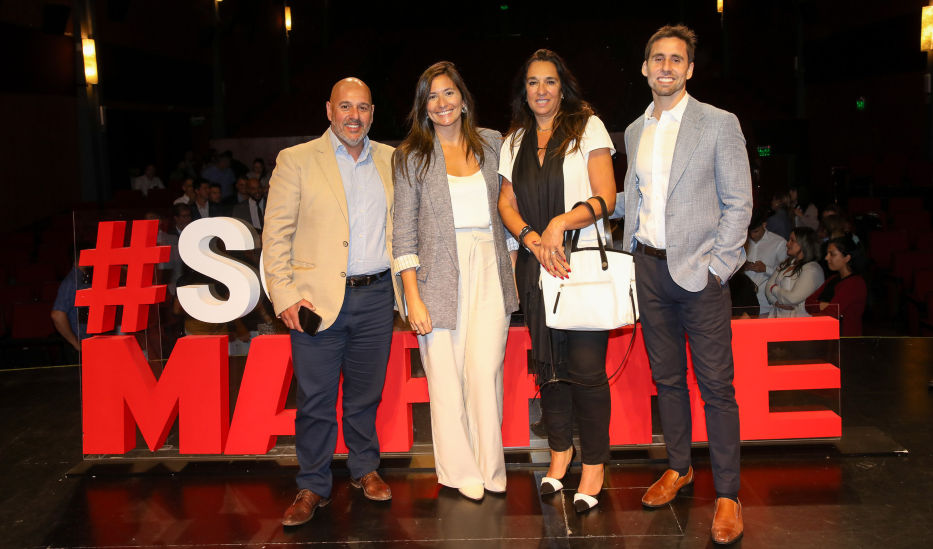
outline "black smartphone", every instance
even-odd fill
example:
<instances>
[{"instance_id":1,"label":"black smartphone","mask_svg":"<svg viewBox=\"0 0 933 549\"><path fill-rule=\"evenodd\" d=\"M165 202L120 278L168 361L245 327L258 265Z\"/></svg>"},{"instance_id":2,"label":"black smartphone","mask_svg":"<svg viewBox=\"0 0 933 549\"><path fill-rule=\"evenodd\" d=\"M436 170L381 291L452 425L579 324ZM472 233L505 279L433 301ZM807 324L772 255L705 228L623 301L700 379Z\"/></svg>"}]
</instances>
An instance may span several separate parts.
<instances>
[{"instance_id":1,"label":"black smartphone","mask_svg":"<svg viewBox=\"0 0 933 549\"><path fill-rule=\"evenodd\" d=\"M303 331L309 335L315 336L320 326L322 319L321 317L313 311L303 306L299 307L299 323Z\"/></svg>"}]
</instances>

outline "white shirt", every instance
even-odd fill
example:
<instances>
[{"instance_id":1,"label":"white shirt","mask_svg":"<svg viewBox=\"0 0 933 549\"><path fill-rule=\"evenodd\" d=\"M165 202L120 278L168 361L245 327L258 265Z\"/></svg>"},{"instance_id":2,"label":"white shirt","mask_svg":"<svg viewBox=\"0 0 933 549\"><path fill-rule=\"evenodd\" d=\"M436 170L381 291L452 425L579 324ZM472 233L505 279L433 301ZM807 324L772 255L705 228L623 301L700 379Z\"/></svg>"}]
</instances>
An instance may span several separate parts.
<instances>
[{"instance_id":1,"label":"white shirt","mask_svg":"<svg viewBox=\"0 0 933 549\"><path fill-rule=\"evenodd\" d=\"M453 212L454 226L457 229L472 228L487 229L491 227L485 179L480 169L476 172L468 176L456 176L448 174L448 182Z\"/></svg>"},{"instance_id":2,"label":"white shirt","mask_svg":"<svg viewBox=\"0 0 933 549\"><path fill-rule=\"evenodd\" d=\"M588 159L591 152L604 148L609 149L611 155L616 152L611 139L602 121L595 115L589 118L581 139L581 145L578 151L564 157L563 167L565 212L571 210L575 203L586 200L594 195L588 175ZM511 181L514 157L518 152L524 133L519 131L503 140L498 174ZM590 225L580 230L580 246L596 245L596 229ZM597 224L600 229L600 234L604 234L601 216Z\"/></svg>"},{"instance_id":3,"label":"white shirt","mask_svg":"<svg viewBox=\"0 0 933 549\"><path fill-rule=\"evenodd\" d=\"M756 284L759 306L763 308L761 312L768 312L771 307L765 294L765 283L770 277L781 262L787 257L786 248L786 241L779 235L766 230L758 242L749 239L747 243L747 261L753 263L760 260L765 266L765 272L757 272L746 269L745 274Z\"/></svg>"},{"instance_id":4,"label":"white shirt","mask_svg":"<svg viewBox=\"0 0 933 549\"><path fill-rule=\"evenodd\" d=\"M144 174L135 178L132 183L132 188L141 191L144 196L147 196L149 190L156 188L165 189L164 185L159 177L149 178Z\"/></svg>"},{"instance_id":5,"label":"white shirt","mask_svg":"<svg viewBox=\"0 0 933 549\"><path fill-rule=\"evenodd\" d=\"M653 101L645 111L643 128L635 161L635 167L638 184L642 197L638 215L638 228L634 236L639 241L649 246L660 249L666 249L666 221L665 216L671 166L681 121L690 96L686 94L672 109L662 111L660 120L653 117L654 105Z\"/></svg>"}]
</instances>

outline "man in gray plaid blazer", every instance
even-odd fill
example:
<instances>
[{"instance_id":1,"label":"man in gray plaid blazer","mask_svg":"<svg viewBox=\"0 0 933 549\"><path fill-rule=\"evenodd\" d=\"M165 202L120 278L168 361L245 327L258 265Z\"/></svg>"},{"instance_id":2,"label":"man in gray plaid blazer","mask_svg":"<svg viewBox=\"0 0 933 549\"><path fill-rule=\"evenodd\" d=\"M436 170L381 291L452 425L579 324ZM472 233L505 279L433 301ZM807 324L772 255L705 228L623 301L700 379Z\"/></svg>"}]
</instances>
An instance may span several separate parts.
<instances>
[{"instance_id":1,"label":"man in gray plaid blazer","mask_svg":"<svg viewBox=\"0 0 933 549\"><path fill-rule=\"evenodd\" d=\"M681 488L694 481L690 455L692 437L690 403L686 377L686 334L689 338L692 362L705 407L706 426L717 498L711 533L714 543L732 543L740 538L744 528L739 500L739 413L734 394L731 340L731 302L727 282L745 261L744 244L752 206L750 170L744 137L735 115L700 102L688 95L684 86L694 71L695 33L683 26L666 26L657 31L647 44L642 72L652 90L653 102L624 132L628 166L623 191L617 201L616 212L625 215L623 243L634 253L640 316L653 378L658 390L658 404L670 467L641 500L649 508L666 506Z\"/></svg>"}]
</instances>

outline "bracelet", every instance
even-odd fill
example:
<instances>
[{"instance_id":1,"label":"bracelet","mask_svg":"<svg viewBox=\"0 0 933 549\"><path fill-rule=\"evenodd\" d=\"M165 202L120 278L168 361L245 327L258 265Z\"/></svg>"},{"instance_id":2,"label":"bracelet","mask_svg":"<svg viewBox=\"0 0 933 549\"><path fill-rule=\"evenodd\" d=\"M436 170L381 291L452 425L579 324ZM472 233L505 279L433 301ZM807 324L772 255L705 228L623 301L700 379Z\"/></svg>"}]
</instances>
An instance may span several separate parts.
<instances>
[{"instance_id":1,"label":"bracelet","mask_svg":"<svg viewBox=\"0 0 933 549\"><path fill-rule=\"evenodd\" d=\"M518 237L518 241L520 245L530 252L530 249L525 245L524 240L527 235L531 232L534 232L530 225L525 225L520 232Z\"/></svg>"}]
</instances>

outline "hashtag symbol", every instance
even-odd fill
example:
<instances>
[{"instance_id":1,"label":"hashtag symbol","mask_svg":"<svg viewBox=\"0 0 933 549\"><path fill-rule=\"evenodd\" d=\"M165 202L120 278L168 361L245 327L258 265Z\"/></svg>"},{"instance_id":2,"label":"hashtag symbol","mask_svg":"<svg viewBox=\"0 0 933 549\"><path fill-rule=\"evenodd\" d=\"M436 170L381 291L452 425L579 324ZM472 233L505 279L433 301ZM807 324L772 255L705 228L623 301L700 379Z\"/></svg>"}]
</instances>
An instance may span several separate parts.
<instances>
[{"instance_id":1,"label":"hashtag symbol","mask_svg":"<svg viewBox=\"0 0 933 549\"><path fill-rule=\"evenodd\" d=\"M170 246L157 246L158 220L134 220L129 247L123 247L126 225L125 221L99 223L96 249L82 250L78 265L93 267L91 287L76 292L76 305L89 307L87 333L101 333L114 329L116 308L123 306L121 328L123 332L134 332L147 328L149 305L165 301L166 285L152 285L155 264L167 262L170 257ZM120 286L120 275L124 264L127 268L125 286Z\"/></svg>"}]
</instances>

